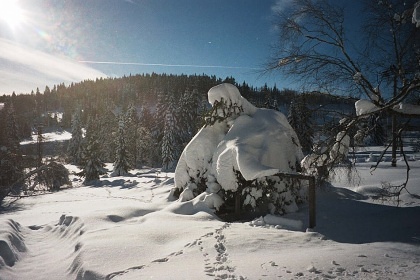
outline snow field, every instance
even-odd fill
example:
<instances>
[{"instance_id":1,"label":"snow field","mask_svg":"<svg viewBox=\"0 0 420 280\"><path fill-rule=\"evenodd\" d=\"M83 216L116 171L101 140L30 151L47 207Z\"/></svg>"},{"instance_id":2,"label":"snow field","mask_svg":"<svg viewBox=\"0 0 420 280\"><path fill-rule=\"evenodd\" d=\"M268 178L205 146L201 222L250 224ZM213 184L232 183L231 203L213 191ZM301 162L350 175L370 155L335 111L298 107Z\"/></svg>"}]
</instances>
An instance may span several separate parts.
<instances>
[{"instance_id":1,"label":"snow field","mask_svg":"<svg viewBox=\"0 0 420 280\"><path fill-rule=\"evenodd\" d=\"M398 208L373 200L364 194L358 193L343 182L317 191L317 227L313 230L305 230L307 225L307 206L303 205L299 211L282 217L269 215L248 222L226 223L217 218L205 202L199 199L183 202L175 201L170 192L174 186L173 173L161 173L156 170L135 170L127 177L105 177L91 186L83 186L80 179L73 177L74 188L40 196L25 198L15 202L0 215L0 275L0 280L19 279L168 279L416 279L419 275L420 251L419 198L404 196L403 207ZM402 174L395 171L390 173L385 167L379 170L383 180L397 179ZM363 165L358 175L368 184L375 182ZM413 162L412 180L420 180L420 162ZM419 185L413 184L411 190L415 196L420 194Z\"/></svg>"}]
</instances>

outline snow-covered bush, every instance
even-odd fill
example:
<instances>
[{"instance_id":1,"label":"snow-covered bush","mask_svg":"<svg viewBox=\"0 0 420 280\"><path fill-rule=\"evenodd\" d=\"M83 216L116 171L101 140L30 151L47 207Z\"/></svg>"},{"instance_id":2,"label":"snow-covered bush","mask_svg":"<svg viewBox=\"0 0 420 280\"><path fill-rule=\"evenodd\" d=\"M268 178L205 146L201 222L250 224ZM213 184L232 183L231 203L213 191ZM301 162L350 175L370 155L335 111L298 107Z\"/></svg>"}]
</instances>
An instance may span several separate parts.
<instances>
[{"instance_id":1,"label":"snow-covered bush","mask_svg":"<svg viewBox=\"0 0 420 280\"><path fill-rule=\"evenodd\" d=\"M204 192L219 196L225 203L239 193L242 204L254 210L261 209L262 204L267 204L267 209L274 213L284 213L296 210L296 202L300 202L301 194L299 185L286 180L282 181L275 176L278 172L296 172L299 168L299 163L303 156L297 136L284 115L278 111L267 109L258 109L241 96L238 89L230 84L221 84L210 89L208 93L208 100L213 107L205 125L187 145L182 153L175 171L175 186L180 195L180 201L190 200ZM221 200L211 199L219 202Z\"/></svg>"},{"instance_id":2,"label":"snow-covered bush","mask_svg":"<svg viewBox=\"0 0 420 280\"><path fill-rule=\"evenodd\" d=\"M69 178L69 172L65 166L57 162L51 161L42 168L38 172L35 180L40 184L46 186L48 190L53 191L58 191L62 186L67 185L71 185Z\"/></svg>"}]
</instances>

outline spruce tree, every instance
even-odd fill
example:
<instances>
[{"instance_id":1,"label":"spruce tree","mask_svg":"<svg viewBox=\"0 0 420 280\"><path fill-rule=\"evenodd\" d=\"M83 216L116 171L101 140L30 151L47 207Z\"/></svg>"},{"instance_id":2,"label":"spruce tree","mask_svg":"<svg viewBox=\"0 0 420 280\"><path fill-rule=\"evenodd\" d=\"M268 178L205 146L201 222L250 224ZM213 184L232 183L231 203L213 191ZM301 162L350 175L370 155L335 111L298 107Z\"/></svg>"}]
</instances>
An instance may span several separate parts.
<instances>
[{"instance_id":1,"label":"spruce tree","mask_svg":"<svg viewBox=\"0 0 420 280\"><path fill-rule=\"evenodd\" d=\"M311 112L306 104L306 99L304 95L300 96L296 96L292 101L290 105L289 110L288 119L289 123L295 131L297 135L303 151L304 153L308 153L311 151L313 144L313 140L312 140L314 132L313 133L312 123Z\"/></svg>"},{"instance_id":2,"label":"spruce tree","mask_svg":"<svg viewBox=\"0 0 420 280\"><path fill-rule=\"evenodd\" d=\"M369 119L369 129L371 140L371 145L378 145L376 146L384 145L385 141L385 131L382 124L381 119L380 117L376 115L372 115Z\"/></svg>"},{"instance_id":3,"label":"spruce tree","mask_svg":"<svg viewBox=\"0 0 420 280\"><path fill-rule=\"evenodd\" d=\"M137 164L138 158L138 147L137 143L139 142L136 140L142 136L139 133L139 125L140 125L136 107L132 104L130 104L125 115L125 130L126 138L125 136L126 142L127 150L130 156L130 165L134 168Z\"/></svg>"},{"instance_id":4,"label":"spruce tree","mask_svg":"<svg viewBox=\"0 0 420 280\"><path fill-rule=\"evenodd\" d=\"M22 157L20 149L20 143L18 135L18 128L16 122L16 118L13 103L6 103L6 104L1 115L6 117L0 119L1 127L5 128L3 136L0 140L0 202L11 192L19 188L21 184L17 184L23 175L23 170Z\"/></svg>"},{"instance_id":5,"label":"spruce tree","mask_svg":"<svg viewBox=\"0 0 420 280\"><path fill-rule=\"evenodd\" d=\"M99 142L97 136L97 126L95 125L96 121L91 118L89 118L86 130L86 136L84 140L85 150L83 161L83 165L82 170L79 174L85 177L85 183L87 183L94 180L98 180L100 175L105 173L104 164L101 158L101 154Z\"/></svg>"},{"instance_id":6,"label":"spruce tree","mask_svg":"<svg viewBox=\"0 0 420 280\"><path fill-rule=\"evenodd\" d=\"M117 133L118 127L118 122L115 115L113 111L113 105L107 101L106 108L102 114L98 117L97 122L98 129L97 133L97 137L99 142L99 147L101 155L101 158L107 162L112 162L115 158L115 153L116 147L114 138Z\"/></svg>"},{"instance_id":7,"label":"spruce tree","mask_svg":"<svg viewBox=\"0 0 420 280\"><path fill-rule=\"evenodd\" d=\"M191 139L195 134L197 129L196 126L196 121L198 114L197 112L198 106L197 90L191 91L187 88L181 97L179 104L179 117L178 122L179 120L180 137L181 145L186 145Z\"/></svg>"},{"instance_id":8,"label":"spruce tree","mask_svg":"<svg viewBox=\"0 0 420 280\"><path fill-rule=\"evenodd\" d=\"M151 166L156 164L161 165L160 153L161 155L161 150L156 148L156 142L152 132L153 130L153 120L154 118L148 107L143 106L140 112L139 123L136 141L138 160L141 164L145 164Z\"/></svg>"},{"instance_id":9,"label":"spruce tree","mask_svg":"<svg viewBox=\"0 0 420 280\"><path fill-rule=\"evenodd\" d=\"M113 176L123 176L127 174L131 166L130 165L130 160L126 143L126 138L125 119L123 114L120 115L118 126L118 131L116 145L116 150L114 166L113 172Z\"/></svg>"},{"instance_id":10,"label":"spruce tree","mask_svg":"<svg viewBox=\"0 0 420 280\"><path fill-rule=\"evenodd\" d=\"M170 95L169 100L168 107L165 114L164 121L164 129L161 148L162 148L162 162L164 170L170 170L174 165L175 161L177 157L177 141L178 131L176 127L175 108L175 103L174 105L175 100L173 96L174 95Z\"/></svg>"},{"instance_id":11,"label":"spruce tree","mask_svg":"<svg viewBox=\"0 0 420 280\"><path fill-rule=\"evenodd\" d=\"M68 151L68 155L70 159L70 162L74 164L79 165L82 163L83 157L83 136L81 118L81 111L79 107L75 112L72 117L72 121L71 132L72 136L69 142Z\"/></svg>"}]
</instances>

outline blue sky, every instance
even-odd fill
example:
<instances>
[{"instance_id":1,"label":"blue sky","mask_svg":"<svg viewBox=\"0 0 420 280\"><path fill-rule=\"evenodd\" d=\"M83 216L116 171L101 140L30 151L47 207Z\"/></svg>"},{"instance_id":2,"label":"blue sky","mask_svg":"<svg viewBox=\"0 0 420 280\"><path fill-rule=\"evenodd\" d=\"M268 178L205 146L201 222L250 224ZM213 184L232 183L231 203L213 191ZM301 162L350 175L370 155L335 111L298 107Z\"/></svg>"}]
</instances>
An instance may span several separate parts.
<instances>
[{"instance_id":1,"label":"blue sky","mask_svg":"<svg viewBox=\"0 0 420 280\"><path fill-rule=\"evenodd\" d=\"M245 81L254 86L262 86L265 82L272 86L275 82L278 87L289 86L279 74L265 75L261 76L261 71L270 56L271 47L276 41L276 33L273 27L273 9L286 5L291 0L120 0L2 0L0 3L15 2L18 12L0 6L0 10L11 10L12 19L0 11L0 94L28 92L38 86L42 92L46 85L102 77L147 73L202 74L215 75L222 78L232 76L239 82Z\"/></svg>"}]
</instances>

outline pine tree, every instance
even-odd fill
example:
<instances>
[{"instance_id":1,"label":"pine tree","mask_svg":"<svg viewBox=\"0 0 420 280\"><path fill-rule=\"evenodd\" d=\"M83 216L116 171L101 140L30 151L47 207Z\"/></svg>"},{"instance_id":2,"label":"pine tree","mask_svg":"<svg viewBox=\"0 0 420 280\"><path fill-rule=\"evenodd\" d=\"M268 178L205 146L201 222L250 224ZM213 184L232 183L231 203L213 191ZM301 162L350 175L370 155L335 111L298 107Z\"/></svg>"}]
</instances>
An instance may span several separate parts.
<instances>
[{"instance_id":1,"label":"pine tree","mask_svg":"<svg viewBox=\"0 0 420 280\"><path fill-rule=\"evenodd\" d=\"M72 136L69 142L68 151L68 155L72 163L79 165L82 163L83 157L83 145L82 147L83 140L83 136L81 120L81 111L80 109L76 109L76 110L72 117L72 125L71 130Z\"/></svg>"},{"instance_id":2,"label":"pine tree","mask_svg":"<svg viewBox=\"0 0 420 280\"><path fill-rule=\"evenodd\" d=\"M3 136L0 140L0 202L12 191L13 191L20 187L20 184L16 184L23 175L22 155L20 149L20 143L18 135L18 128L16 122L16 118L13 103L7 103L3 110L2 115L6 117L0 121L5 129Z\"/></svg>"},{"instance_id":3,"label":"pine tree","mask_svg":"<svg viewBox=\"0 0 420 280\"><path fill-rule=\"evenodd\" d=\"M98 180L100 175L105 173L104 164L101 159L101 155L99 142L97 138L97 126L95 125L96 121L91 118L89 118L86 130L86 136L84 140L85 150L83 161L82 171L78 174L85 177L85 183L87 183L94 180Z\"/></svg>"},{"instance_id":4,"label":"pine tree","mask_svg":"<svg viewBox=\"0 0 420 280\"><path fill-rule=\"evenodd\" d=\"M313 131L311 117L311 113L306 104L306 100L305 96L296 96L292 101L290 105L289 110L288 119L289 123L295 131L297 135L303 151L304 153L308 153L311 151L313 144L313 140L312 140L314 132Z\"/></svg>"},{"instance_id":5,"label":"pine tree","mask_svg":"<svg viewBox=\"0 0 420 280\"><path fill-rule=\"evenodd\" d=\"M178 155L177 142L177 134L175 114L175 106L174 102L175 102L173 95L169 96L169 102L167 110L165 114L164 123L164 129L162 141L162 163L164 169L169 170L174 166L174 163Z\"/></svg>"},{"instance_id":6,"label":"pine tree","mask_svg":"<svg viewBox=\"0 0 420 280\"><path fill-rule=\"evenodd\" d=\"M180 111L179 116L180 140L182 145L187 144L195 134L197 131L196 124L196 120L198 116L197 110L198 106L197 90L191 91L187 88L184 93L181 97L179 104Z\"/></svg>"},{"instance_id":7,"label":"pine tree","mask_svg":"<svg viewBox=\"0 0 420 280\"><path fill-rule=\"evenodd\" d=\"M165 115L167 111L168 105L168 100L172 93L168 93L163 91L159 91L157 94L157 99L156 110L154 116L154 120L153 135L156 139L158 143L160 143L162 139L164 129L165 121Z\"/></svg>"},{"instance_id":8,"label":"pine tree","mask_svg":"<svg viewBox=\"0 0 420 280\"><path fill-rule=\"evenodd\" d=\"M369 130L371 138L371 144L381 146L379 145L384 145L385 141L385 131L382 124L381 119L381 118L375 115L371 115L369 121Z\"/></svg>"},{"instance_id":9,"label":"pine tree","mask_svg":"<svg viewBox=\"0 0 420 280\"><path fill-rule=\"evenodd\" d=\"M139 133L139 120L136 107L132 104L130 104L125 115L125 130L126 138L125 136L127 149L131 160L130 165L135 167L137 165L138 157L138 147L137 143L139 142L136 140L142 136Z\"/></svg>"},{"instance_id":10,"label":"pine tree","mask_svg":"<svg viewBox=\"0 0 420 280\"><path fill-rule=\"evenodd\" d=\"M118 129L118 123L115 115L113 112L113 106L109 102L104 111L97 120L98 129L97 136L99 143L100 148L101 158L107 162L112 162L115 158L115 153L116 147L114 139Z\"/></svg>"},{"instance_id":11,"label":"pine tree","mask_svg":"<svg viewBox=\"0 0 420 280\"><path fill-rule=\"evenodd\" d=\"M142 107L140 112L139 123L136 141L138 160L141 164L145 164L150 166L157 165L161 165L160 153L161 155L161 150L156 148L156 142L152 132L153 128L153 120L154 118L148 107Z\"/></svg>"},{"instance_id":12,"label":"pine tree","mask_svg":"<svg viewBox=\"0 0 420 280\"><path fill-rule=\"evenodd\" d=\"M122 176L127 174L131 166L130 165L130 160L126 143L125 119L123 114L122 113L119 119L118 133L117 135L116 152L114 165L113 176Z\"/></svg>"}]
</instances>

